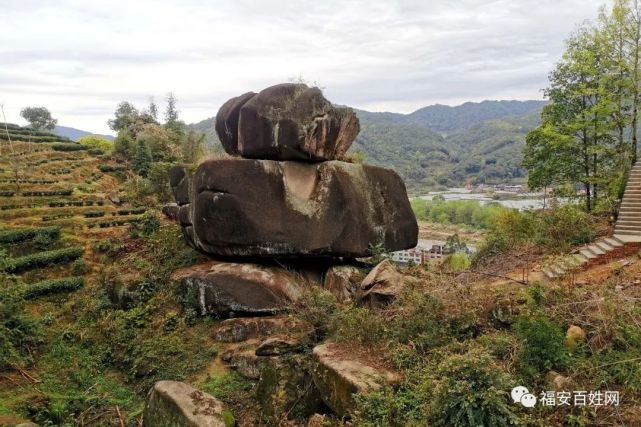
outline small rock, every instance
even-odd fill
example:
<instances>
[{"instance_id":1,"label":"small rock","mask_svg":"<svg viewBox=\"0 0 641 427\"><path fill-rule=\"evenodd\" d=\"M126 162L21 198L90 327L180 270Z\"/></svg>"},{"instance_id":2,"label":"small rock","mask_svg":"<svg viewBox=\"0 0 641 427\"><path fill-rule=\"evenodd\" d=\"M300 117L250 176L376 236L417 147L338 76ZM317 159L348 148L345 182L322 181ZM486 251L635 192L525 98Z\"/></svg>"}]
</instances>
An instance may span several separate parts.
<instances>
[{"instance_id":1,"label":"small rock","mask_svg":"<svg viewBox=\"0 0 641 427\"><path fill-rule=\"evenodd\" d=\"M307 422L306 427L325 427L328 425L328 421L326 416L321 414L315 414L310 417L309 418Z\"/></svg>"},{"instance_id":2,"label":"small rock","mask_svg":"<svg viewBox=\"0 0 641 427\"><path fill-rule=\"evenodd\" d=\"M263 360L255 354L255 350L230 350L221 355L221 359L225 362L229 364L229 366L243 376L250 379L258 379L260 376L261 364Z\"/></svg>"},{"instance_id":3,"label":"small rock","mask_svg":"<svg viewBox=\"0 0 641 427\"><path fill-rule=\"evenodd\" d=\"M546 383L551 390L558 391L570 391L574 385L573 381L568 377L562 375L555 371L550 371L546 376Z\"/></svg>"},{"instance_id":4,"label":"small rock","mask_svg":"<svg viewBox=\"0 0 641 427\"><path fill-rule=\"evenodd\" d=\"M176 221L178 220L179 210L180 210L179 206L175 203L166 203L162 208L162 212L167 218L171 220Z\"/></svg>"},{"instance_id":5,"label":"small rock","mask_svg":"<svg viewBox=\"0 0 641 427\"><path fill-rule=\"evenodd\" d=\"M173 381L158 381L152 388L148 394L143 417L143 427L231 427L236 424L233 416L221 401L208 394L194 388L186 383Z\"/></svg>"},{"instance_id":6,"label":"small rock","mask_svg":"<svg viewBox=\"0 0 641 427\"><path fill-rule=\"evenodd\" d=\"M360 284L363 279L363 275L360 270L356 267L348 265L337 265L329 268L325 275L323 287L332 293L340 303L346 303L352 301L358 293L358 289L360 288Z\"/></svg>"},{"instance_id":7,"label":"small rock","mask_svg":"<svg viewBox=\"0 0 641 427\"><path fill-rule=\"evenodd\" d=\"M506 298L499 298L493 306L490 313L491 318L502 326L508 326L514 323L519 315L520 309L516 302L510 298L504 297Z\"/></svg>"},{"instance_id":8,"label":"small rock","mask_svg":"<svg viewBox=\"0 0 641 427\"><path fill-rule=\"evenodd\" d=\"M360 298L361 302L368 305L372 308L380 308L390 304L402 290L408 281L399 273L393 265L390 260L386 259L380 263L366 276L361 285L362 294Z\"/></svg>"},{"instance_id":9,"label":"small rock","mask_svg":"<svg viewBox=\"0 0 641 427\"><path fill-rule=\"evenodd\" d=\"M300 342L290 339L279 337L270 337L260 343L255 352L256 356L275 356L300 351L302 346Z\"/></svg>"},{"instance_id":10,"label":"small rock","mask_svg":"<svg viewBox=\"0 0 641 427\"><path fill-rule=\"evenodd\" d=\"M313 350L315 365L311 374L325 404L330 408L340 417L348 415L355 405L353 393L366 393L378 390L387 384L394 384L401 380L400 374L386 369L373 366L352 355L349 351L342 352L337 344L329 343L316 346Z\"/></svg>"},{"instance_id":11,"label":"small rock","mask_svg":"<svg viewBox=\"0 0 641 427\"><path fill-rule=\"evenodd\" d=\"M568 329L566 335L565 342L565 346L569 348L573 347L586 341L586 334L584 330L578 326L572 324Z\"/></svg>"}]
</instances>

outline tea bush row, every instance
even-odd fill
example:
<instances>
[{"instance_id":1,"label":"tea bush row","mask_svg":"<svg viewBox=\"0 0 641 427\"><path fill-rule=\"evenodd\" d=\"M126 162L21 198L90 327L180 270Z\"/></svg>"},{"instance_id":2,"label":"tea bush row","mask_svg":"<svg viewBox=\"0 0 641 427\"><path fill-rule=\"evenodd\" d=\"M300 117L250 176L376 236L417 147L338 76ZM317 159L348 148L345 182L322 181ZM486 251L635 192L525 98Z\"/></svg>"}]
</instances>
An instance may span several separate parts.
<instances>
[{"instance_id":1,"label":"tea bush row","mask_svg":"<svg viewBox=\"0 0 641 427\"><path fill-rule=\"evenodd\" d=\"M41 268L63 263L67 263L75 260L79 258L83 255L83 249L79 247L71 247L62 249L40 252L21 257L8 259L8 265L3 269L7 272L12 273L18 273L37 268Z\"/></svg>"},{"instance_id":2,"label":"tea bush row","mask_svg":"<svg viewBox=\"0 0 641 427\"><path fill-rule=\"evenodd\" d=\"M28 300L43 296L74 291L80 288L84 285L84 278L80 276L73 276L59 279L49 279L25 286L22 294L23 298Z\"/></svg>"},{"instance_id":3,"label":"tea bush row","mask_svg":"<svg viewBox=\"0 0 641 427\"><path fill-rule=\"evenodd\" d=\"M0 244L13 243L18 243L33 239L40 236L54 239L58 239L60 235L60 228L53 226L54 227L31 228L7 230L0 230Z\"/></svg>"}]
</instances>

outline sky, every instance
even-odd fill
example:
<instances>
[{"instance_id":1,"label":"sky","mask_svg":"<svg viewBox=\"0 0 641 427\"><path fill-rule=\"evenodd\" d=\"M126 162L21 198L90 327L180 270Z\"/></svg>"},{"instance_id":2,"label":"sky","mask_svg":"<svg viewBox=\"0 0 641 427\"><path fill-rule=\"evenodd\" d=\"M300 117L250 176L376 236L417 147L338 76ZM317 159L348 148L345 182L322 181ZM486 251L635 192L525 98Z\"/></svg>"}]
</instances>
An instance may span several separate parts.
<instances>
[{"instance_id":1,"label":"sky","mask_svg":"<svg viewBox=\"0 0 641 427\"><path fill-rule=\"evenodd\" d=\"M0 100L9 122L24 124L18 113L26 106L46 106L60 124L98 133L112 133L106 124L120 101L126 100L143 109L152 96L162 111L167 92L174 92L183 121L193 123L215 115L220 105L233 96L283 82L301 80L321 86L331 102L374 111L410 112L433 103L452 105L487 99L541 99L548 73L563 53L564 41L584 19L594 19L607 0L432 0L406 1L378 0L357 1L341 0L300 1L244 0L125 0L99 1L83 0L0 0Z\"/></svg>"}]
</instances>

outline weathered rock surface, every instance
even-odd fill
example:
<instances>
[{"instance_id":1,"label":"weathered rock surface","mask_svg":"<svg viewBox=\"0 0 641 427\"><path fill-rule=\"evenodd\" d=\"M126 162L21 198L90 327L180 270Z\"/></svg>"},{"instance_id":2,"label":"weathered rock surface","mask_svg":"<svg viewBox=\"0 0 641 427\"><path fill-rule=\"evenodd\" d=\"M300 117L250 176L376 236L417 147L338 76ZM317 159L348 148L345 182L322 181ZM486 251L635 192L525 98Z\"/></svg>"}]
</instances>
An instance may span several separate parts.
<instances>
[{"instance_id":1,"label":"weathered rock surface","mask_svg":"<svg viewBox=\"0 0 641 427\"><path fill-rule=\"evenodd\" d=\"M214 159L202 163L193 176L191 204L180 207L179 222L192 246L210 255L229 256L329 256L360 257L369 255L370 245L383 244L386 249L393 251L414 247L417 242L418 226L408 200L404 183L395 172L379 167L335 161L312 164L263 160L229 159Z\"/></svg>"},{"instance_id":2,"label":"weathered rock surface","mask_svg":"<svg viewBox=\"0 0 641 427\"><path fill-rule=\"evenodd\" d=\"M281 268L248 263L213 262L183 270L174 277L180 280L183 286L187 301L202 315L210 314L219 317L265 315L274 314L285 310L302 295L302 289L293 273Z\"/></svg>"},{"instance_id":3,"label":"weathered rock surface","mask_svg":"<svg viewBox=\"0 0 641 427\"><path fill-rule=\"evenodd\" d=\"M189 177L187 169L184 165L170 169L169 174L169 181L176 203L180 206L189 203L190 188L189 187Z\"/></svg>"},{"instance_id":4,"label":"weathered rock surface","mask_svg":"<svg viewBox=\"0 0 641 427\"><path fill-rule=\"evenodd\" d=\"M330 267L326 273L323 285L323 287L333 294L339 302L346 303L355 300L357 297L360 286L364 276L362 272L356 267L348 265L335 265L337 266Z\"/></svg>"},{"instance_id":5,"label":"weathered rock surface","mask_svg":"<svg viewBox=\"0 0 641 427\"><path fill-rule=\"evenodd\" d=\"M250 99L257 94L253 92L249 92L242 95L230 99L221 106L216 116L215 125L215 129L221 143L226 152L233 155L239 154L238 145L238 127L241 107Z\"/></svg>"},{"instance_id":6,"label":"weathered rock surface","mask_svg":"<svg viewBox=\"0 0 641 427\"><path fill-rule=\"evenodd\" d=\"M289 335L302 337L311 335L313 328L308 324L298 319L286 316L276 316L272 317L239 318L227 319L221 322L213 332L213 338L220 342L240 342L255 338L266 337L275 334L279 334L288 333Z\"/></svg>"},{"instance_id":7,"label":"weathered rock surface","mask_svg":"<svg viewBox=\"0 0 641 427\"><path fill-rule=\"evenodd\" d=\"M186 383L173 381L159 381L153 387L148 394L143 417L145 427L231 427L235 425L234 417L226 408L222 402L212 396L194 388Z\"/></svg>"},{"instance_id":8,"label":"weathered rock surface","mask_svg":"<svg viewBox=\"0 0 641 427\"><path fill-rule=\"evenodd\" d=\"M389 260L385 259L372 269L362 282L361 287L362 294L360 299L362 303L366 304L373 308L378 308L386 306L392 302L402 290L409 279L400 274Z\"/></svg>"},{"instance_id":9,"label":"weathered rock surface","mask_svg":"<svg viewBox=\"0 0 641 427\"><path fill-rule=\"evenodd\" d=\"M260 377L261 365L264 359L256 355L254 349L233 349L235 350L230 350L221 355L221 359L229 365L233 369L243 376L250 379L257 379Z\"/></svg>"},{"instance_id":10,"label":"weathered rock surface","mask_svg":"<svg viewBox=\"0 0 641 427\"><path fill-rule=\"evenodd\" d=\"M311 368L309 358L298 355L291 355L287 357L271 357L265 358L261 368L260 378L256 388L256 397L264 414L268 416L280 416L287 413L290 418L305 418L319 410L322 403L319 392L316 388L309 373Z\"/></svg>"},{"instance_id":11,"label":"weathered rock surface","mask_svg":"<svg viewBox=\"0 0 641 427\"><path fill-rule=\"evenodd\" d=\"M178 216L180 208L179 207L176 203L169 203L164 205L162 209L162 213L169 219L176 221L178 220Z\"/></svg>"},{"instance_id":12,"label":"weathered rock surface","mask_svg":"<svg viewBox=\"0 0 641 427\"><path fill-rule=\"evenodd\" d=\"M355 139L360 129L359 121L352 109L332 105L322 94L320 89L302 84L285 83L269 87L256 94L250 92L227 101L220 109L216 117L216 131L226 151L231 154L239 154L247 158L257 158L262 159L319 161L336 159L344 154Z\"/></svg>"},{"instance_id":13,"label":"weathered rock surface","mask_svg":"<svg viewBox=\"0 0 641 427\"><path fill-rule=\"evenodd\" d=\"M348 351L342 351L338 345L331 343L315 346L313 350L315 365L312 371L314 381L324 402L339 416L348 415L355 405L353 393L366 393L376 391L385 385L397 383L401 379L400 374L384 368L376 367L357 357Z\"/></svg>"},{"instance_id":14,"label":"weathered rock surface","mask_svg":"<svg viewBox=\"0 0 641 427\"><path fill-rule=\"evenodd\" d=\"M303 347L303 343L302 342L291 337L281 336L275 336L266 339L261 342L255 350L255 354L258 356L275 356L302 351Z\"/></svg>"}]
</instances>

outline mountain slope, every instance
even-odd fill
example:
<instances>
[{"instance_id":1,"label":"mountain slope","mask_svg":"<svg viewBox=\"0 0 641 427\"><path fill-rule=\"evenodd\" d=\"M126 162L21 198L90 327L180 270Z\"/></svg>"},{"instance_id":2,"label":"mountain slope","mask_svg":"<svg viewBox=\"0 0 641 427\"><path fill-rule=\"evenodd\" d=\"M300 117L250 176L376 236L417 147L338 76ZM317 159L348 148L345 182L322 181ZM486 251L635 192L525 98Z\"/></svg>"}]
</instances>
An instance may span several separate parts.
<instances>
[{"instance_id":1,"label":"mountain slope","mask_svg":"<svg viewBox=\"0 0 641 427\"><path fill-rule=\"evenodd\" d=\"M74 141L76 141L80 138L84 136L91 135L95 135L109 140L113 140L116 138L111 135L105 135L97 134L90 132L70 127L62 126L56 126L52 132L56 135L66 137Z\"/></svg>"},{"instance_id":2,"label":"mountain slope","mask_svg":"<svg viewBox=\"0 0 641 427\"><path fill-rule=\"evenodd\" d=\"M411 123L415 123L425 125L438 132L443 133L449 133L467 129L477 124L490 120L505 118L512 116L520 116L542 108L546 101L490 101L486 100L479 103L467 102L461 105L453 107L442 105L435 105L422 108L408 115L407 120Z\"/></svg>"}]
</instances>

